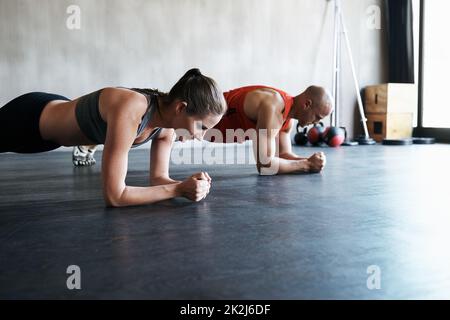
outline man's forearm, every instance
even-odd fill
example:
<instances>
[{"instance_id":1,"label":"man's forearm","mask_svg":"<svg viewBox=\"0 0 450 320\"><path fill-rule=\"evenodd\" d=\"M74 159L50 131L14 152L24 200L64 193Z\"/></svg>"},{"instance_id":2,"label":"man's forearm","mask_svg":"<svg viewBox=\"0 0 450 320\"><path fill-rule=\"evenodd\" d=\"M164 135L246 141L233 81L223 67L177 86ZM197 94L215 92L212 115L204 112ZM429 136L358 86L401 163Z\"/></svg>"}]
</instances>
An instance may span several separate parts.
<instances>
[{"instance_id":1,"label":"man's forearm","mask_svg":"<svg viewBox=\"0 0 450 320\"><path fill-rule=\"evenodd\" d=\"M301 157L293 153L291 153L285 152L287 153L280 154L279 157L283 159L290 160L305 160L309 158Z\"/></svg>"},{"instance_id":2,"label":"man's forearm","mask_svg":"<svg viewBox=\"0 0 450 320\"><path fill-rule=\"evenodd\" d=\"M171 199L176 197L181 196L180 192L178 187L179 183L172 184L158 186L142 187L126 186L121 195L118 199L111 200L105 197L107 206L118 207L132 206L150 204L160 201Z\"/></svg>"},{"instance_id":3,"label":"man's forearm","mask_svg":"<svg viewBox=\"0 0 450 320\"><path fill-rule=\"evenodd\" d=\"M310 171L310 167L308 159L290 160L277 157L273 157L270 162L270 163L266 165L260 163L256 164L260 175L275 175L279 174L300 173L306 173Z\"/></svg>"}]
</instances>

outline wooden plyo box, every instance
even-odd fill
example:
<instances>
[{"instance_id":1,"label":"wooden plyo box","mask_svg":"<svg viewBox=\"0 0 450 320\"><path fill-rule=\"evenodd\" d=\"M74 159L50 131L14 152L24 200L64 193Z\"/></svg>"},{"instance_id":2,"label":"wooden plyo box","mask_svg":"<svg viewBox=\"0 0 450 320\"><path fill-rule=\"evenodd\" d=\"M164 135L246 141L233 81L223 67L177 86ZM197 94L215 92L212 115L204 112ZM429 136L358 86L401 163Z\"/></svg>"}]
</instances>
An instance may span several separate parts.
<instances>
[{"instance_id":1,"label":"wooden plyo box","mask_svg":"<svg viewBox=\"0 0 450 320\"><path fill-rule=\"evenodd\" d=\"M415 85L413 84L390 83L366 87L365 92L365 113L403 113L416 112L417 108L417 90Z\"/></svg>"},{"instance_id":2,"label":"wooden plyo box","mask_svg":"<svg viewBox=\"0 0 450 320\"><path fill-rule=\"evenodd\" d=\"M402 139L412 137L414 116L417 108L417 93L415 84L406 84L391 83L365 87L365 112L368 120L367 123L370 136L379 143L384 139Z\"/></svg>"},{"instance_id":3,"label":"wooden plyo box","mask_svg":"<svg viewBox=\"0 0 450 320\"><path fill-rule=\"evenodd\" d=\"M381 142L385 139L403 139L412 137L413 129L413 113L374 113L366 115L367 119L367 124L369 133L372 138L376 141Z\"/></svg>"}]
</instances>

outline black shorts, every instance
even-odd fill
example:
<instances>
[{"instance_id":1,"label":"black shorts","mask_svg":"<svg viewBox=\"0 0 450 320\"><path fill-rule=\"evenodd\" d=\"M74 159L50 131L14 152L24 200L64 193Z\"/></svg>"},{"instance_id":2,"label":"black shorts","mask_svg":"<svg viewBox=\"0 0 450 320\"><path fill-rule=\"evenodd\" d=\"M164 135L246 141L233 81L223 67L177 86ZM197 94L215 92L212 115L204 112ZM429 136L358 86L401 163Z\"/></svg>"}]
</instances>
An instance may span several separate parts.
<instances>
[{"instance_id":1,"label":"black shorts","mask_svg":"<svg viewBox=\"0 0 450 320\"><path fill-rule=\"evenodd\" d=\"M41 92L34 92L22 95L7 103L4 107L0 108L0 152L33 153L43 152L56 149L61 146L51 141L43 140L40 133L39 126L39 122L40 116L45 106L50 102L56 100L64 100L69 101L71 100L63 96Z\"/></svg>"}]
</instances>

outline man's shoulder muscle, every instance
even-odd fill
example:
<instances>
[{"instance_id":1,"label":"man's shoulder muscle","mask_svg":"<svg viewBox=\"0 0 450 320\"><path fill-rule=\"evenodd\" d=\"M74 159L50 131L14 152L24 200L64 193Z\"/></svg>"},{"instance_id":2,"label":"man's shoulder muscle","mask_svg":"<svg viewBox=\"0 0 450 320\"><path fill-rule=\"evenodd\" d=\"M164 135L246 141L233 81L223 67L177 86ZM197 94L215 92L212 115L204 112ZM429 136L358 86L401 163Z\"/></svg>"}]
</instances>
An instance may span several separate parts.
<instances>
[{"instance_id":1,"label":"man's shoulder muscle","mask_svg":"<svg viewBox=\"0 0 450 320\"><path fill-rule=\"evenodd\" d=\"M259 120L258 119L258 115L262 113L264 114L279 113L281 114L284 107L284 102L280 94L274 90L270 89L259 89L248 93L245 99L244 104L244 111L249 118L255 121Z\"/></svg>"}]
</instances>

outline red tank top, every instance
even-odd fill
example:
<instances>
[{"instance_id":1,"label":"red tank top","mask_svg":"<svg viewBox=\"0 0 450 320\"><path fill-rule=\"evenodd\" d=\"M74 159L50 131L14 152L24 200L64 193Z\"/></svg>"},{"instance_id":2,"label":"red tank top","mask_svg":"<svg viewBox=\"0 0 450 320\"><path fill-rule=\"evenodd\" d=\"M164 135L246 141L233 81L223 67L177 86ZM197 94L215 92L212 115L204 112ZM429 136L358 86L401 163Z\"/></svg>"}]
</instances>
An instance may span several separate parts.
<instances>
[{"instance_id":1,"label":"red tank top","mask_svg":"<svg viewBox=\"0 0 450 320\"><path fill-rule=\"evenodd\" d=\"M280 94L284 102L283 120L284 120L281 130L285 130L289 126L290 118L287 118L293 104L293 97L281 90L272 87L260 85L256 85L254 86L248 86L235 89L224 93L225 98L228 106L228 110L219 123L214 127L222 132L223 137L225 137L226 129L242 129L245 131L249 129L256 129L256 122L247 117L244 111L244 103L246 95L250 92L259 89L263 89L265 88L274 90Z\"/></svg>"}]
</instances>

